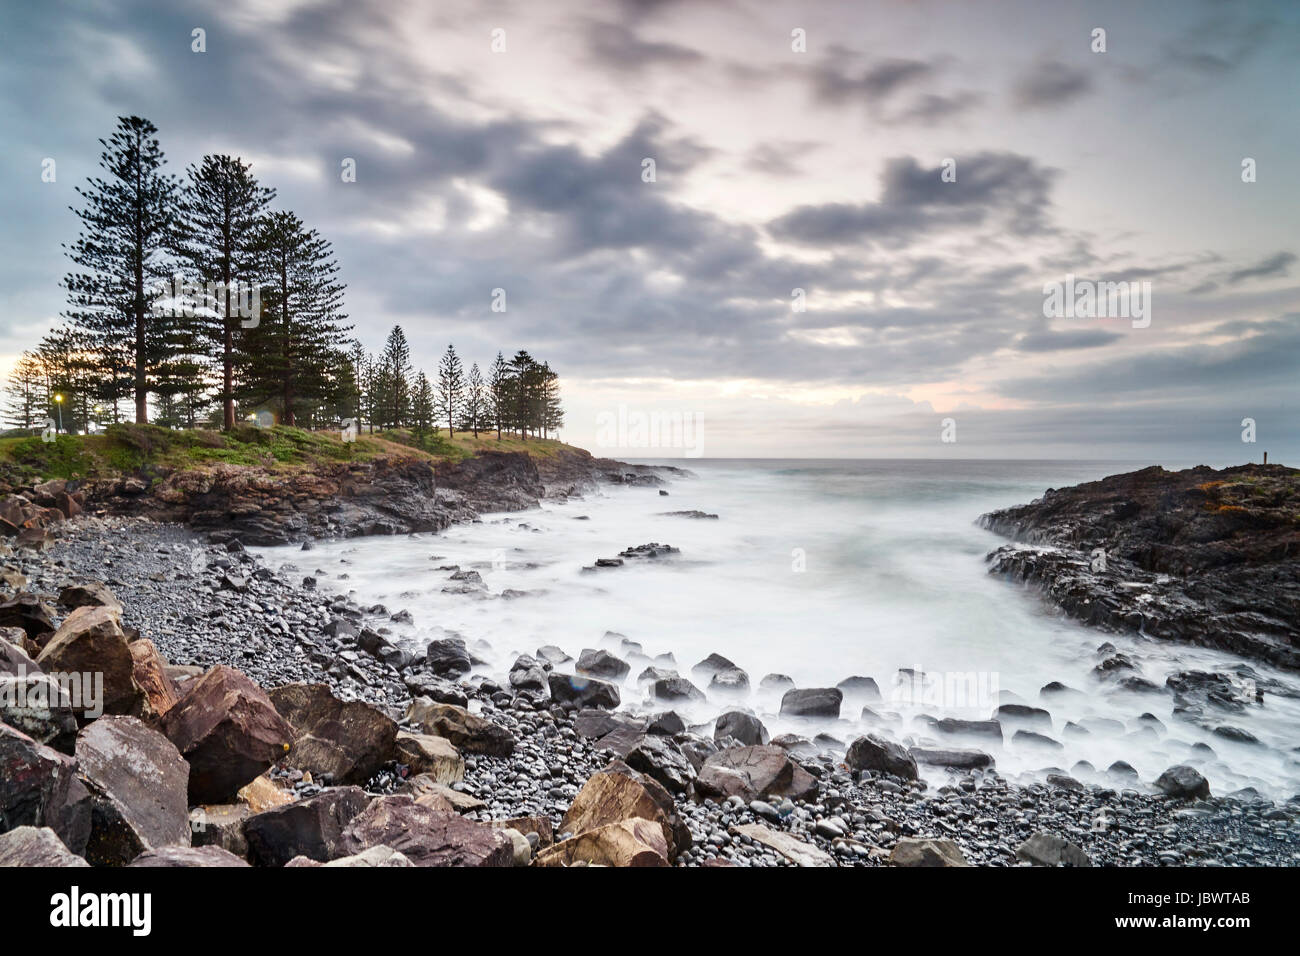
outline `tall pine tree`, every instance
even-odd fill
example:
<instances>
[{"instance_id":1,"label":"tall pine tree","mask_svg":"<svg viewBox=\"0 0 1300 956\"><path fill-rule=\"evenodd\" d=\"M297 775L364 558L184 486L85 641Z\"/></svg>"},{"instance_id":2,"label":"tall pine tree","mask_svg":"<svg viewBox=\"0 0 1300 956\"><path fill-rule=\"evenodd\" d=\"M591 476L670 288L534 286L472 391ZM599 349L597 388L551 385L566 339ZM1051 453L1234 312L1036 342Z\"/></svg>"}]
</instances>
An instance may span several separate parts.
<instances>
[{"instance_id":1,"label":"tall pine tree","mask_svg":"<svg viewBox=\"0 0 1300 956\"><path fill-rule=\"evenodd\" d=\"M176 334L175 319L154 314L148 299L167 277L166 251L175 244L176 178L162 172L165 161L153 124L139 116L120 117L116 131L102 145L100 164L107 177L91 177L85 188L76 189L84 201L83 209L74 209L82 223L81 237L66 252L81 271L69 273L63 281L70 300L65 316L92 337L94 349L129 355L136 422L148 421L148 398L154 376L163 368L172 351L171 340Z\"/></svg>"},{"instance_id":2,"label":"tall pine tree","mask_svg":"<svg viewBox=\"0 0 1300 956\"><path fill-rule=\"evenodd\" d=\"M180 224L177 254L187 267L190 278L201 284L219 284L226 294L259 286L262 278L257 245L263 217L276 191L260 186L250 172L250 165L230 155L205 155L200 163L189 167L179 203ZM203 352L213 356L221 370L221 400L223 427L232 428L235 422L234 386L236 339L242 320L229 296L222 293L216 301L205 300L196 316L193 329Z\"/></svg>"},{"instance_id":3,"label":"tall pine tree","mask_svg":"<svg viewBox=\"0 0 1300 956\"><path fill-rule=\"evenodd\" d=\"M464 380L462 364L453 347L450 343L439 364L438 387L438 412L446 419L449 436L453 436L457 418L460 413L464 399Z\"/></svg>"}]
</instances>

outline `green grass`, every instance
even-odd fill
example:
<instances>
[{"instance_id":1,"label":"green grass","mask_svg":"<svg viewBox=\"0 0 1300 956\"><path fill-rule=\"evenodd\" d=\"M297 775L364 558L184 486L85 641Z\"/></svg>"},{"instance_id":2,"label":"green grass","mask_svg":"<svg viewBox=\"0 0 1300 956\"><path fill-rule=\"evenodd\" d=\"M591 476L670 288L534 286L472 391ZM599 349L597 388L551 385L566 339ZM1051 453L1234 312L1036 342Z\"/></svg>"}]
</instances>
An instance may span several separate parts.
<instances>
[{"instance_id":1,"label":"green grass","mask_svg":"<svg viewBox=\"0 0 1300 956\"><path fill-rule=\"evenodd\" d=\"M448 437L445 430L418 436L408 429L358 434L353 442L345 442L337 430L316 431L284 426L261 428L243 424L225 433L206 429L173 430L151 425L117 424L96 435L59 435L54 442L45 442L38 436L0 438L0 473L13 484L25 484L52 478L107 477L136 472L149 465L187 470L225 465L261 468L272 471L292 471L338 462L362 462L382 457L459 461L486 450L523 451L538 457L552 457L566 445L557 441L505 437L498 442L494 433Z\"/></svg>"}]
</instances>

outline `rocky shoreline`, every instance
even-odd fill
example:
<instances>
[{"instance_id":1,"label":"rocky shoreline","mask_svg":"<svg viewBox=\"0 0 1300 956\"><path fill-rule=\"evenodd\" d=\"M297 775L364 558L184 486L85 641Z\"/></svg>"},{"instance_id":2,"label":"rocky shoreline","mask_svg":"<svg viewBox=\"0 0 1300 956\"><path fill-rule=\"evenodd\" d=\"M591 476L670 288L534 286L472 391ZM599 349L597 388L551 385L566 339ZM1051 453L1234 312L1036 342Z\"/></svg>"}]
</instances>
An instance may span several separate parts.
<instances>
[{"instance_id":1,"label":"rocky shoreline","mask_svg":"<svg viewBox=\"0 0 1300 956\"><path fill-rule=\"evenodd\" d=\"M1161 640L1215 648L1291 670L1300 670L1300 470L1277 465L1246 465L1219 470L1203 466L1172 473L1157 466L1059 490L1051 488L1036 502L983 515L980 525L1015 540L989 554L990 572L1039 586L1066 613L1089 624Z\"/></svg>"},{"instance_id":2,"label":"rocky shoreline","mask_svg":"<svg viewBox=\"0 0 1300 956\"><path fill-rule=\"evenodd\" d=\"M1296 864L1300 855L1294 824L1300 803L1272 804L1249 792L1213 797L1191 767L1166 774L1160 789L1085 783L1061 771L1041 783L1016 784L986 765L953 770L940 788L917 778L916 759L960 762L870 735L845 745L787 735L772 742L753 715L727 712L711 727L687 727L671 710L671 696L693 684L667 671L654 685L665 709L645 717L618 710L618 686L593 675L628 667L614 652L591 649L576 660L553 646L516 662L506 680L494 680L476 667L473 642L436 639L420 661L397 649L383 633L403 609L367 607L269 568L237 542L203 543L185 529L138 519L80 517L61 525L48 548L21 548L5 559L10 597L0 614L9 628L4 681L12 681L21 642L36 653L28 668L67 660L47 650L53 644L126 645L135 663L113 714L73 727L55 717L38 734L0 730L5 775L0 862L135 865L754 865L1075 865ZM162 809L133 790L121 766L153 766L172 796ZM813 715L843 699L841 689L787 691L791 707ZM243 754L242 771L214 782L209 752ZM727 683L732 662L713 659L692 672Z\"/></svg>"}]
</instances>

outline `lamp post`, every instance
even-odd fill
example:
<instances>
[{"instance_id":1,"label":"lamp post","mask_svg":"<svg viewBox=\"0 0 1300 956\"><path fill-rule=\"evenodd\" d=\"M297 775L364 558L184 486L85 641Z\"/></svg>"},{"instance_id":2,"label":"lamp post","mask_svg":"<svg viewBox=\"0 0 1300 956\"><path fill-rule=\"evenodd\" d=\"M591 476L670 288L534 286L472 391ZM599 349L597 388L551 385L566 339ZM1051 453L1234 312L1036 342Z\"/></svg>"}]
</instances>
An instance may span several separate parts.
<instances>
[{"instance_id":1,"label":"lamp post","mask_svg":"<svg viewBox=\"0 0 1300 956\"><path fill-rule=\"evenodd\" d=\"M62 432L62 426L61 409L63 401L63 395L60 393L56 393L54 398L58 412L58 431Z\"/></svg>"}]
</instances>

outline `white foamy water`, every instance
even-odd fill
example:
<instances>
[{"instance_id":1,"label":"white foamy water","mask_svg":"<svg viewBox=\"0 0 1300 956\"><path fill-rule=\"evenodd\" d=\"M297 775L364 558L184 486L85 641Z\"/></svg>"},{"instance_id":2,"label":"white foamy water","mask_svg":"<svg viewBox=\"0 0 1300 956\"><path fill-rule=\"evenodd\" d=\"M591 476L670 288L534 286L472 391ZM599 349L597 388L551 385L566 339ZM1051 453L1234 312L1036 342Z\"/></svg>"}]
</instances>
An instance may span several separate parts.
<instances>
[{"instance_id":1,"label":"white foamy water","mask_svg":"<svg viewBox=\"0 0 1300 956\"><path fill-rule=\"evenodd\" d=\"M454 527L443 533L319 543L314 550L262 549L273 564L291 562L305 573L323 572L321 590L351 591L360 602L411 611L416 626L390 625L393 638L421 652L438 626L490 644L488 673L501 681L515 656L554 643L575 657L585 648L602 646L602 635L611 630L641 644L648 656L671 652L683 677L706 655L717 651L749 672L752 692L740 700L711 693L709 703L674 707L690 720L704 722L738 703L756 711L772 733L826 733L846 742L870 730L933 747L975 746L994 755L999 771L1013 775L1090 762L1099 772L1118 759L1130 763L1148 783L1173 763L1192 763L1206 775L1215 794L1250 785L1276 799L1300 790L1300 763L1295 752L1300 700L1266 693L1264 705L1212 717L1256 735L1259 746L1229 741L1172 714L1172 695L1116 692L1089 675L1105 640L1139 660L1143 676L1161 686L1175 670L1225 670L1242 660L1223 653L1111 634L1068 621L1033 591L988 575L984 556L1005 540L974 525L980 513L1037 498L1046 490L1137 468L1136 464L1043 462L769 461L686 461L697 478L672 481L668 498L649 487L607 487L594 496ZM1047 753L1013 745L1008 724L1003 745L941 738L913 719L919 713L981 720L1010 700L1050 709L1050 734L1065 750ZM778 693L758 689L767 673L787 674L801 687L833 686L851 674L874 677L885 699L871 709L898 719L874 724L861 719L862 700L846 699L839 722L781 719ZM594 560L652 540L680 548L674 557L582 574ZM481 572L489 598L446 594L450 564ZM924 671L937 681L923 700L909 702L894 678L900 667ZM624 704L639 711L665 709L645 699L634 678L648 662L631 656L632 671L622 688ZM1064 733L1064 724L1098 718L1121 722L1124 730L1079 736ZM1040 687L1057 680L1083 693L1041 700ZM1300 692L1296 677L1253 663L1255 670ZM662 512L691 509L719 514L717 521L662 516ZM1137 720L1148 712L1164 725L1152 731ZM495 597L506 588L532 593L512 600Z\"/></svg>"}]
</instances>

